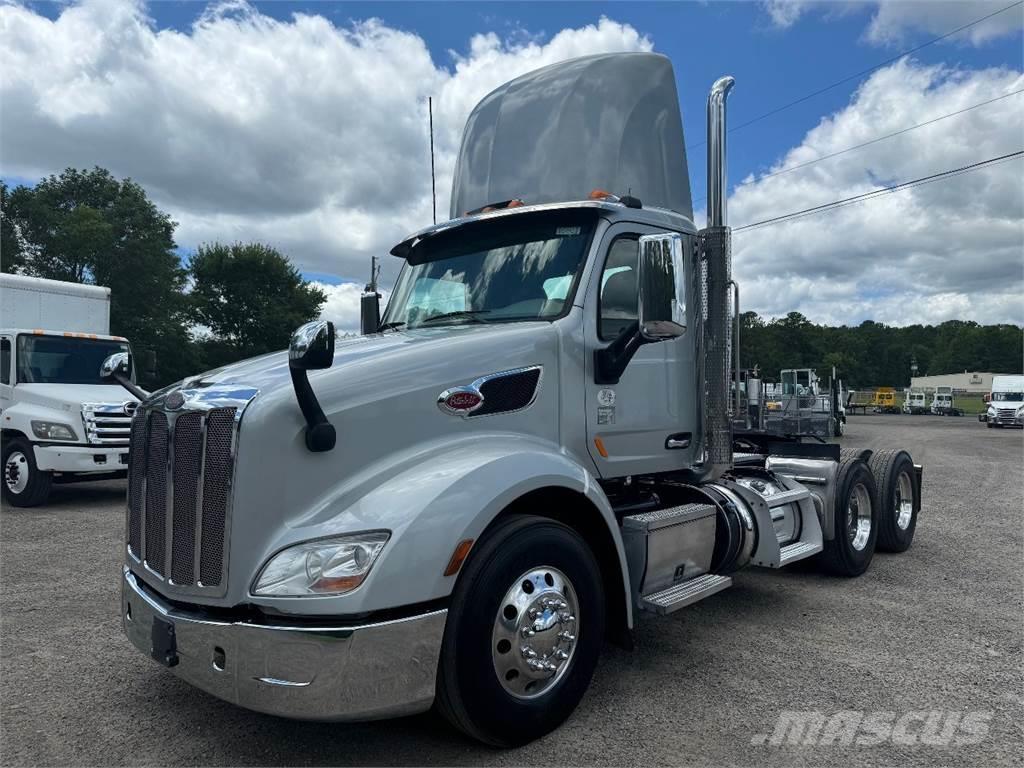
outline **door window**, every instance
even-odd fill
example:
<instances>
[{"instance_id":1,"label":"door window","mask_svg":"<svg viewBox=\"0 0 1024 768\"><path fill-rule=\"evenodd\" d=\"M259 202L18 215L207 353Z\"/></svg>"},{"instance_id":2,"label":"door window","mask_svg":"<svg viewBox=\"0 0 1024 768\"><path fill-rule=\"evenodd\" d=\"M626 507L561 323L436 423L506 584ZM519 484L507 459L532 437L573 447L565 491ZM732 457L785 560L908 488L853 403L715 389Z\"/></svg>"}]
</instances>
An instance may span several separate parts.
<instances>
[{"instance_id":1,"label":"door window","mask_svg":"<svg viewBox=\"0 0 1024 768\"><path fill-rule=\"evenodd\" d=\"M10 338L0 339L0 383L5 384L10 384L11 366L11 352L12 348Z\"/></svg>"},{"instance_id":2,"label":"door window","mask_svg":"<svg viewBox=\"0 0 1024 768\"><path fill-rule=\"evenodd\" d=\"M638 283L637 278L638 256L638 235L626 235L615 239L609 249L602 272L599 299L599 315L598 332L600 340L609 341L615 339L631 324L638 320Z\"/></svg>"}]
</instances>

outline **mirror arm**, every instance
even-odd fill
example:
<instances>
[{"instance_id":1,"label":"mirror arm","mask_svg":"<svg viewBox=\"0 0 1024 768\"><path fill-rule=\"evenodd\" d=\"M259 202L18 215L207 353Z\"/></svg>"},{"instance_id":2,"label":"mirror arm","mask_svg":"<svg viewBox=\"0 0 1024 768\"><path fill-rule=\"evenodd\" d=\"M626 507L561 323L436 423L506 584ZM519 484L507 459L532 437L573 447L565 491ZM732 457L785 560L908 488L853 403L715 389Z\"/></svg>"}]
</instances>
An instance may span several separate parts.
<instances>
[{"instance_id":1,"label":"mirror arm","mask_svg":"<svg viewBox=\"0 0 1024 768\"><path fill-rule=\"evenodd\" d=\"M306 448L312 452L324 452L332 450L336 443L336 432L334 426L328 422L324 413L310 385L306 370L292 366L289 368L294 391L301 411L307 423L305 434Z\"/></svg>"},{"instance_id":2,"label":"mirror arm","mask_svg":"<svg viewBox=\"0 0 1024 768\"><path fill-rule=\"evenodd\" d=\"M116 372L111 375L113 379L141 402L148 398L150 393L137 386L126 377Z\"/></svg>"},{"instance_id":3,"label":"mirror arm","mask_svg":"<svg viewBox=\"0 0 1024 768\"><path fill-rule=\"evenodd\" d=\"M606 347L595 351L595 384L617 384L631 359L639 348L648 342L643 337L640 331L639 321L635 321L625 328L619 336Z\"/></svg>"}]
</instances>

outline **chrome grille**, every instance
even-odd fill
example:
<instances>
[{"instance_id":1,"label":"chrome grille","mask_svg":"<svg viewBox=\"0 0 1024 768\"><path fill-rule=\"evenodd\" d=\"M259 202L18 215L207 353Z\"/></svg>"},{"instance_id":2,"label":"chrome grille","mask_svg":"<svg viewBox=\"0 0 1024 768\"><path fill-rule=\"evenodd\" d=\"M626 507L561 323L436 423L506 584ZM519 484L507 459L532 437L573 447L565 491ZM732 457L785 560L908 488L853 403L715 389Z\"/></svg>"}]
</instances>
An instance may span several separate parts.
<instances>
[{"instance_id":1,"label":"chrome grille","mask_svg":"<svg viewBox=\"0 0 1024 768\"><path fill-rule=\"evenodd\" d=\"M145 504L145 541L144 558L147 564L152 570L161 575L165 574L166 537L167 472L168 442L168 424L166 416L162 413L154 413L150 418L148 435Z\"/></svg>"},{"instance_id":2,"label":"chrome grille","mask_svg":"<svg viewBox=\"0 0 1024 768\"><path fill-rule=\"evenodd\" d=\"M1016 414L1016 409L1012 408L999 408L997 412L998 418L1003 419L1014 419Z\"/></svg>"},{"instance_id":3,"label":"chrome grille","mask_svg":"<svg viewBox=\"0 0 1024 768\"><path fill-rule=\"evenodd\" d=\"M197 492L203 456L202 415L197 412L188 412L179 417L175 423L173 471L173 515L171 577L174 582L180 584L191 584L194 580L196 529Z\"/></svg>"},{"instance_id":4,"label":"chrome grille","mask_svg":"<svg viewBox=\"0 0 1024 768\"><path fill-rule=\"evenodd\" d=\"M257 394L255 390L207 390L183 392L188 402L183 410L164 410L164 399L146 404L133 419L130 430L129 483L127 519L128 559L145 579L161 581L169 593L220 596L226 583L227 539L236 446L235 436L241 410Z\"/></svg>"},{"instance_id":5,"label":"chrome grille","mask_svg":"<svg viewBox=\"0 0 1024 768\"><path fill-rule=\"evenodd\" d=\"M231 440L235 408L220 408L211 412L208 418L202 510L203 515L201 531L202 539L202 549L200 559L200 579L202 583L213 586L220 584L224 542L225 518L231 475Z\"/></svg>"},{"instance_id":6,"label":"chrome grille","mask_svg":"<svg viewBox=\"0 0 1024 768\"><path fill-rule=\"evenodd\" d=\"M132 417L138 404L133 401L121 403L84 403L81 407L82 416L87 442L94 445L117 446L129 446Z\"/></svg>"}]
</instances>

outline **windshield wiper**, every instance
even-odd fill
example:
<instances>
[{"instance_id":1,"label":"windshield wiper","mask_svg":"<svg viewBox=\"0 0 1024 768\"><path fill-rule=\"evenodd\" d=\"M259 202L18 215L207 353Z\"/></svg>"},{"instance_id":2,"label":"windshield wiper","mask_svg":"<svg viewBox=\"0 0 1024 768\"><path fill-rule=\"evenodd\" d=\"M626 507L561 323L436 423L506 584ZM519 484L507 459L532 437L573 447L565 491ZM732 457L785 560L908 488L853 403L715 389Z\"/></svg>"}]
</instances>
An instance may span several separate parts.
<instances>
[{"instance_id":1,"label":"windshield wiper","mask_svg":"<svg viewBox=\"0 0 1024 768\"><path fill-rule=\"evenodd\" d=\"M464 318L471 322L484 322L475 316L491 312L487 309L478 309L476 310L462 310L432 315L419 322L420 326L440 320L459 319Z\"/></svg>"},{"instance_id":2,"label":"windshield wiper","mask_svg":"<svg viewBox=\"0 0 1024 768\"><path fill-rule=\"evenodd\" d=\"M382 332L386 330L395 329L406 325L405 321L390 321L383 324L378 327L378 332Z\"/></svg>"}]
</instances>

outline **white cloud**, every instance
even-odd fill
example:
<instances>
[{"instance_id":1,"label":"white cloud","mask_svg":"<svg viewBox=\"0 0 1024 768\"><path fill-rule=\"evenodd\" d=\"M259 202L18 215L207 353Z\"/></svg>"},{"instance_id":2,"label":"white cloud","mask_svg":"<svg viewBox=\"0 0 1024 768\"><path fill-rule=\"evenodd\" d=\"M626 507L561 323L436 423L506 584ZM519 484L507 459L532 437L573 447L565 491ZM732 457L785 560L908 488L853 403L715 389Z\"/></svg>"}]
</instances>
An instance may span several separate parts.
<instances>
[{"instance_id":1,"label":"white cloud","mask_svg":"<svg viewBox=\"0 0 1024 768\"><path fill-rule=\"evenodd\" d=\"M734 234L734 267L744 290L744 307L779 316L795 308L819 321L854 323L867 318L898 324L968 318L984 322L1024 322L1024 161L1017 159L947 180L925 185L833 211ZM730 222L735 227L869 191L890 183L917 178L1022 149L1024 93L793 172L766 178L751 177L729 197ZM801 143L764 172L771 173L1023 88L1024 74L1006 69L970 70L922 66L905 59L877 72L856 91L849 105L808 132Z\"/></svg>"},{"instance_id":2,"label":"white cloud","mask_svg":"<svg viewBox=\"0 0 1024 768\"><path fill-rule=\"evenodd\" d=\"M138 181L179 224L176 241L187 248L213 239L269 242L290 255L303 270L357 278L368 271L370 254L384 256L384 281L393 280L399 262L385 254L391 245L431 221L427 96L434 96L439 217L445 218L452 170L463 123L477 100L507 79L562 59L594 52L650 49L651 43L631 27L603 18L595 24L561 31L544 44L516 32L508 42L492 34L473 36L467 54L453 54L451 70L433 61L423 38L370 19L339 28L322 16L299 13L282 22L263 15L242 0L231 0L206 7L190 30L156 29L142 4L120 0L86 0L63 7L52 21L27 7L0 4L0 131L3 137L2 172L31 179L69 167L99 165Z\"/></svg>"},{"instance_id":3,"label":"white cloud","mask_svg":"<svg viewBox=\"0 0 1024 768\"><path fill-rule=\"evenodd\" d=\"M948 33L978 19L1005 9L1010 3L1005 0L863 0L839 3L826 0L762 0L762 7L774 26L783 29L791 28L798 20L814 10L822 11L826 17L839 17L867 8L873 12L865 32L865 38L872 43L882 45L897 45L905 43L909 32L918 32L937 37ZM981 45L991 40L1018 32L1024 24L1024 15L1018 6L994 15L949 38L953 42Z\"/></svg>"}]
</instances>

